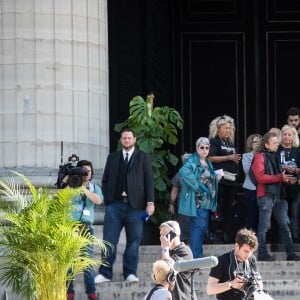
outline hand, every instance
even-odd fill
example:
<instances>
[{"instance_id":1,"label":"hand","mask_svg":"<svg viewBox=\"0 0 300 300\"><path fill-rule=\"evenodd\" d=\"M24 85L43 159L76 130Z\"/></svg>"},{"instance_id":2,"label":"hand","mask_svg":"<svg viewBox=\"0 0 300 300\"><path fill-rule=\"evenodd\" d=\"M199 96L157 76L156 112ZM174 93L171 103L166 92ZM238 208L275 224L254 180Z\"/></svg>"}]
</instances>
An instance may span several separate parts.
<instances>
[{"instance_id":1,"label":"hand","mask_svg":"<svg viewBox=\"0 0 300 300\"><path fill-rule=\"evenodd\" d=\"M167 235L162 235L160 236L161 246L163 248L169 248L170 246L171 241L170 240L170 236L169 234Z\"/></svg>"},{"instance_id":2,"label":"hand","mask_svg":"<svg viewBox=\"0 0 300 300\"><path fill-rule=\"evenodd\" d=\"M234 163L238 164L241 159L241 154L232 154L231 156L232 158L231 159Z\"/></svg>"},{"instance_id":3,"label":"hand","mask_svg":"<svg viewBox=\"0 0 300 300\"><path fill-rule=\"evenodd\" d=\"M238 276L231 282L232 284L232 288L239 289L241 289L247 281L244 277Z\"/></svg>"},{"instance_id":4,"label":"hand","mask_svg":"<svg viewBox=\"0 0 300 300\"><path fill-rule=\"evenodd\" d=\"M175 215L175 210L174 205L170 204L169 203L168 211L172 216Z\"/></svg>"},{"instance_id":5,"label":"hand","mask_svg":"<svg viewBox=\"0 0 300 300\"><path fill-rule=\"evenodd\" d=\"M154 202L149 202L146 207L146 211L148 214L150 216L154 214L155 210Z\"/></svg>"},{"instance_id":6,"label":"hand","mask_svg":"<svg viewBox=\"0 0 300 300\"><path fill-rule=\"evenodd\" d=\"M288 166L283 166L283 169L287 171L286 172L294 174L298 173L297 172L297 168L294 166L290 166L286 165Z\"/></svg>"},{"instance_id":7,"label":"hand","mask_svg":"<svg viewBox=\"0 0 300 300\"><path fill-rule=\"evenodd\" d=\"M283 182L291 184L295 184L297 182L297 178L290 174L285 174L285 170L282 174L283 174Z\"/></svg>"}]
</instances>

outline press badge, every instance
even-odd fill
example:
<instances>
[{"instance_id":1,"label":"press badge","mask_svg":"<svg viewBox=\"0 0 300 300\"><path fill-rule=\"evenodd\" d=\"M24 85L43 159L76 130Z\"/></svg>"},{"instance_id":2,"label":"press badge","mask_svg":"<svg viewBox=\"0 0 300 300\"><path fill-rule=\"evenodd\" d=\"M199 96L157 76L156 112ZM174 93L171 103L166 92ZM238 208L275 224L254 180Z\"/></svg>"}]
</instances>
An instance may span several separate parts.
<instances>
[{"instance_id":1,"label":"press badge","mask_svg":"<svg viewBox=\"0 0 300 300\"><path fill-rule=\"evenodd\" d=\"M83 210L83 215L86 216L90 216L90 211L86 209Z\"/></svg>"}]
</instances>

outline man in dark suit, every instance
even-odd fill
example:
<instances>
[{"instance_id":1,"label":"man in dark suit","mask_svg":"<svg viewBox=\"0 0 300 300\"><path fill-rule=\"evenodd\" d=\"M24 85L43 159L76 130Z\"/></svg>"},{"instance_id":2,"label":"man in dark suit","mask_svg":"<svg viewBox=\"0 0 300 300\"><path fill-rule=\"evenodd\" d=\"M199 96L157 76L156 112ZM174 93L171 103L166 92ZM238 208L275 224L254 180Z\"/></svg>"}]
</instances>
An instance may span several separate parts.
<instances>
[{"instance_id":1,"label":"man in dark suit","mask_svg":"<svg viewBox=\"0 0 300 300\"><path fill-rule=\"evenodd\" d=\"M95 283L99 283L111 281L113 274L112 270L116 257L116 250L122 228L125 227L126 235L126 246L123 258L123 276L125 281L130 282L138 282L137 271L139 252L139 248L143 232L143 222L141 216L146 211L151 216L154 212L154 190L151 160L148 154L135 148L136 137L131 129L126 128L121 131L120 140L123 149L112 153L108 156L102 179L102 190L104 195L105 211L103 234L103 240L107 241L113 245L115 249L108 248L108 255L106 259L108 265L101 265L99 269L99 273L95 278Z\"/></svg>"}]
</instances>

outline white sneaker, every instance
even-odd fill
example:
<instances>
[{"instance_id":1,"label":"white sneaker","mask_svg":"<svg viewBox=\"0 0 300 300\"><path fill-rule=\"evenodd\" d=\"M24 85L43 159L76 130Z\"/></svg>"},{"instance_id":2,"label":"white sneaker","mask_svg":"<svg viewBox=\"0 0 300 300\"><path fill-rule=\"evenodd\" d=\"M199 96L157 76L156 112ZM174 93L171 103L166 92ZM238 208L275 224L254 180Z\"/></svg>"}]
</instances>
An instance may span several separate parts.
<instances>
[{"instance_id":1,"label":"white sneaker","mask_svg":"<svg viewBox=\"0 0 300 300\"><path fill-rule=\"evenodd\" d=\"M111 280L105 277L101 274L99 274L95 276L95 283L99 283L110 282Z\"/></svg>"},{"instance_id":2,"label":"white sneaker","mask_svg":"<svg viewBox=\"0 0 300 300\"><path fill-rule=\"evenodd\" d=\"M133 274L129 274L126 279L125 281L128 282L132 283L137 282L139 282L139 278Z\"/></svg>"}]
</instances>

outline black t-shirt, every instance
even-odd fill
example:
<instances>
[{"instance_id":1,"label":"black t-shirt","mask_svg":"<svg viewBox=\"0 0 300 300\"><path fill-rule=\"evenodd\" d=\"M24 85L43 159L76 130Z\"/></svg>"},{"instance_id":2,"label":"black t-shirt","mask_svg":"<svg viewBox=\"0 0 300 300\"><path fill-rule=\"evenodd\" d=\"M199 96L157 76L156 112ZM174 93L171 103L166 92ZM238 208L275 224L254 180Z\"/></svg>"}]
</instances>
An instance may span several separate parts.
<instances>
[{"instance_id":1,"label":"black t-shirt","mask_svg":"<svg viewBox=\"0 0 300 300\"><path fill-rule=\"evenodd\" d=\"M235 278L237 274L244 273L240 275L245 277L249 277L251 272L259 273L255 256L252 255L249 259L248 262L240 263L236 261L233 250L232 251L225 253L218 257L218 265L212 268L210 272L209 276L219 279L219 283L228 282L226 281L231 281ZM245 296L245 292L237 289L233 288L223 293L217 294L216 298L220 300L241 300Z\"/></svg>"},{"instance_id":2,"label":"black t-shirt","mask_svg":"<svg viewBox=\"0 0 300 300\"><path fill-rule=\"evenodd\" d=\"M208 157L209 156L225 156L233 154L237 153L236 152L236 150L233 144L229 143L229 141L224 141L222 140L218 137L214 138L210 138L210 148ZM219 169L223 169L224 171L228 171L233 173L237 173L238 169L238 165L231 160L227 160L229 161L225 161L217 163L213 163L213 165L215 170Z\"/></svg>"}]
</instances>

